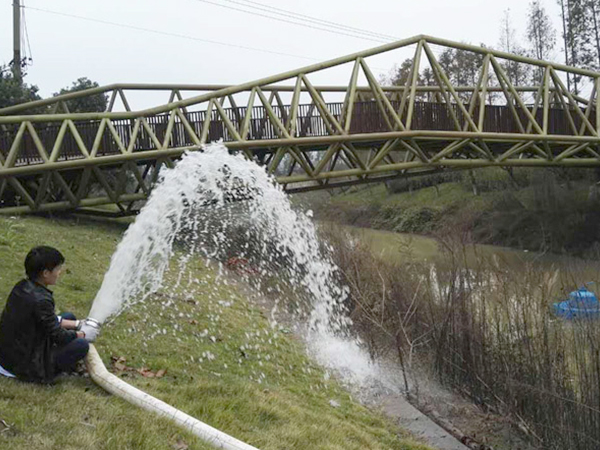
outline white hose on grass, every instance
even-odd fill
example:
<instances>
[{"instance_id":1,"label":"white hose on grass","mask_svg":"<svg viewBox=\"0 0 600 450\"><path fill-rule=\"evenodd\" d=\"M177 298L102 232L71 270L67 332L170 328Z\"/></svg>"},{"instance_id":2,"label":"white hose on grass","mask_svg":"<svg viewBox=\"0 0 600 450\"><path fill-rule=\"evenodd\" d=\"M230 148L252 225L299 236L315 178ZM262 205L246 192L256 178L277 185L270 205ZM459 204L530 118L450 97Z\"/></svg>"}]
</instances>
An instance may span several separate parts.
<instances>
[{"instance_id":1,"label":"white hose on grass","mask_svg":"<svg viewBox=\"0 0 600 450\"><path fill-rule=\"evenodd\" d=\"M169 419L218 449L233 450L258 450L258 449L234 438L200 421L154 397L128 384L108 371L104 365L94 345L91 345L86 359L86 364L91 377L96 383L107 391L135 405Z\"/></svg>"}]
</instances>

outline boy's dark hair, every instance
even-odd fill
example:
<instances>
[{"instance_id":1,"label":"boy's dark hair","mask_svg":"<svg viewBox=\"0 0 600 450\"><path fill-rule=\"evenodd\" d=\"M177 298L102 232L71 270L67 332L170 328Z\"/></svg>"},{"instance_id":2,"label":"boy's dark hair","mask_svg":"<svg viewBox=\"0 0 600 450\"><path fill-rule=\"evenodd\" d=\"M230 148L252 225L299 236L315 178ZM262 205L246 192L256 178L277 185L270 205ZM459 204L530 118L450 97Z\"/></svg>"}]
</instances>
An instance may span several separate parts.
<instances>
[{"instance_id":1,"label":"boy's dark hair","mask_svg":"<svg viewBox=\"0 0 600 450\"><path fill-rule=\"evenodd\" d=\"M65 262L65 258L57 249L47 246L39 246L30 250L25 259L24 265L27 276L30 280L35 281L44 270L52 271L58 266Z\"/></svg>"}]
</instances>

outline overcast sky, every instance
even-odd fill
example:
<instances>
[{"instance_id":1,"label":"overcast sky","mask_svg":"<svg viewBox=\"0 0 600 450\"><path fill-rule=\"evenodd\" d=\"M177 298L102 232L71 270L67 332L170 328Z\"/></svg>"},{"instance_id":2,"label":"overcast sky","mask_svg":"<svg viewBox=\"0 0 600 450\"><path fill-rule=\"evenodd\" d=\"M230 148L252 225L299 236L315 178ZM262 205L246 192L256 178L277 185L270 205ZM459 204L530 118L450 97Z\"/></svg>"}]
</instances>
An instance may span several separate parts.
<instances>
[{"instance_id":1,"label":"overcast sky","mask_svg":"<svg viewBox=\"0 0 600 450\"><path fill-rule=\"evenodd\" d=\"M25 14L33 65L28 68L27 82L39 85L42 96L48 96L80 77L85 76L100 83L133 82L237 84L376 46L381 43L299 26L237 11L243 0L55 0L51 2L39 0L25 0ZM503 11L509 7L519 39L523 42L528 1L524 0L353 0L254 0L261 3L334 22L396 37L400 39L420 34L427 34L448 39L492 46L498 42ZM8 63L12 58L12 0L4 0L0 6L0 63ZM135 27L152 29L167 33L184 35L195 40L156 34L39 11L31 8L37 8ZM372 63L375 72L384 72L409 54L390 54ZM329 84L347 84L348 78L334 72L314 81ZM545 5L558 27L558 9L553 0L545 0ZM234 46L241 46L267 50L282 54L273 54ZM258 6L254 5L254 13L268 14ZM204 42L200 39L223 42L232 46Z\"/></svg>"}]
</instances>

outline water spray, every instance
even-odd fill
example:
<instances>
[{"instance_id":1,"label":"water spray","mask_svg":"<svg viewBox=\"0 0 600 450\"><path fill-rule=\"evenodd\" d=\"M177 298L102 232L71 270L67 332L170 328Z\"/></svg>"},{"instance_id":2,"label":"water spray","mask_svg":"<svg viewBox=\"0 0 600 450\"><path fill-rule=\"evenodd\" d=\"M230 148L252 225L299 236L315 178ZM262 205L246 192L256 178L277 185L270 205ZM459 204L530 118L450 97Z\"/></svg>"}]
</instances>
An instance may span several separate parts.
<instances>
[{"instance_id":1,"label":"water spray","mask_svg":"<svg viewBox=\"0 0 600 450\"><path fill-rule=\"evenodd\" d=\"M176 237L184 238L188 253L181 261L187 261L190 257L224 261L229 250L256 252L257 273L270 273L273 265L286 273L286 286L307 302L301 306L311 308L297 314L307 320L310 331L306 338L323 350L317 355L328 358L342 347L323 343L331 343L333 338L346 341L345 349L360 350L354 340L347 340L343 332L348 320L340 313L348 291L337 283L337 268L322 251L316 228L309 215L294 210L282 189L264 169L240 155L231 155L223 144L209 145L201 152L187 152L173 169L162 171L160 181L154 188L145 206L126 232L112 257L110 266L90 311L89 325L97 329L124 310L146 299L161 288L171 258ZM208 426L137 390L107 372L92 346L87 361L92 378L108 391L144 408L172 418L183 426L193 420L203 439L214 434ZM237 441L227 447L220 444L231 438L209 440L220 448L247 449L253 448ZM230 199L239 195L245 199L232 205ZM242 232L237 232L240 226L248 227ZM247 250L250 242L256 247Z\"/></svg>"}]
</instances>

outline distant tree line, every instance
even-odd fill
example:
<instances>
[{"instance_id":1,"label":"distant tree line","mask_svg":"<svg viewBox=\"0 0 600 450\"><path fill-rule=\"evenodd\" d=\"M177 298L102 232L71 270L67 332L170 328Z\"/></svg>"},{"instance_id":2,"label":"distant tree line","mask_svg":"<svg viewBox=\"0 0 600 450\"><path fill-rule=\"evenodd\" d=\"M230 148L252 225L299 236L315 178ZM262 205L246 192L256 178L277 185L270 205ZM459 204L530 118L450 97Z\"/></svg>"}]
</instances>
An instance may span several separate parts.
<instances>
[{"instance_id":1,"label":"distant tree line","mask_svg":"<svg viewBox=\"0 0 600 450\"><path fill-rule=\"evenodd\" d=\"M23 72L21 80L15 76L12 65L0 65L0 109L3 108L41 99L38 86L29 84L23 81L27 74L24 70L27 65L23 62L21 65ZM99 94L64 101L69 112L100 112L105 111L108 101L106 94ZM92 88L99 87L98 83L91 80L86 77L81 77L68 86L53 94L53 96L76 92ZM49 108L43 107L27 111L31 113L41 114L50 112Z\"/></svg>"},{"instance_id":2,"label":"distant tree line","mask_svg":"<svg viewBox=\"0 0 600 450\"><path fill-rule=\"evenodd\" d=\"M511 17L510 10L505 11L500 23L500 38L494 48L512 54L548 61L563 62L567 65L600 71L600 0L556 0L559 7L561 53L557 47L559 42L552 18L545 9L543 0L533 0L529 3L526 28L523 33L523 43L519 38ZM483 60L483 56L458 49L446 48L437 57L439 64L454 85L476 85ZM539 85L543 78L543 68L535 69L531 65L505 60L500 64L511 82L516 85ZM388 76L383 78L384 83L395 85L404 85L409 78L412 66L412 57L393 68ZM578 95L582 89L581 75L567 74L567 88ZM421 71L418 78L421 85L435 84L435 73L428 67Z\"/></svg>"},{"instance_id":3,"label":"distant tree line","mask_svg":"<svg viewBox=\"0 0 600 450\"><path fill-rule=\"evenodd\" d=\"M600 71L600 0L557 0L561 11L562 35L563 41L564 59L566 64ZM568 78L569 88L575 92L579 91L580 77L573 76Z\"/></svg>"},{"instance_id":4,"label":"distant tree line","mask_svg":"<svg viewBox=\"0 0 600 450\"><path fill-rule=\"evenodd\" d=\"M40 99L38 92L38 87L34 85L29 85L23 82L19 78L15 76L12 65L3 66L0 66L0 108L2 108ZM23 62L22 67L24 68L26 64Z\"/></svg>"}]
</instances>

